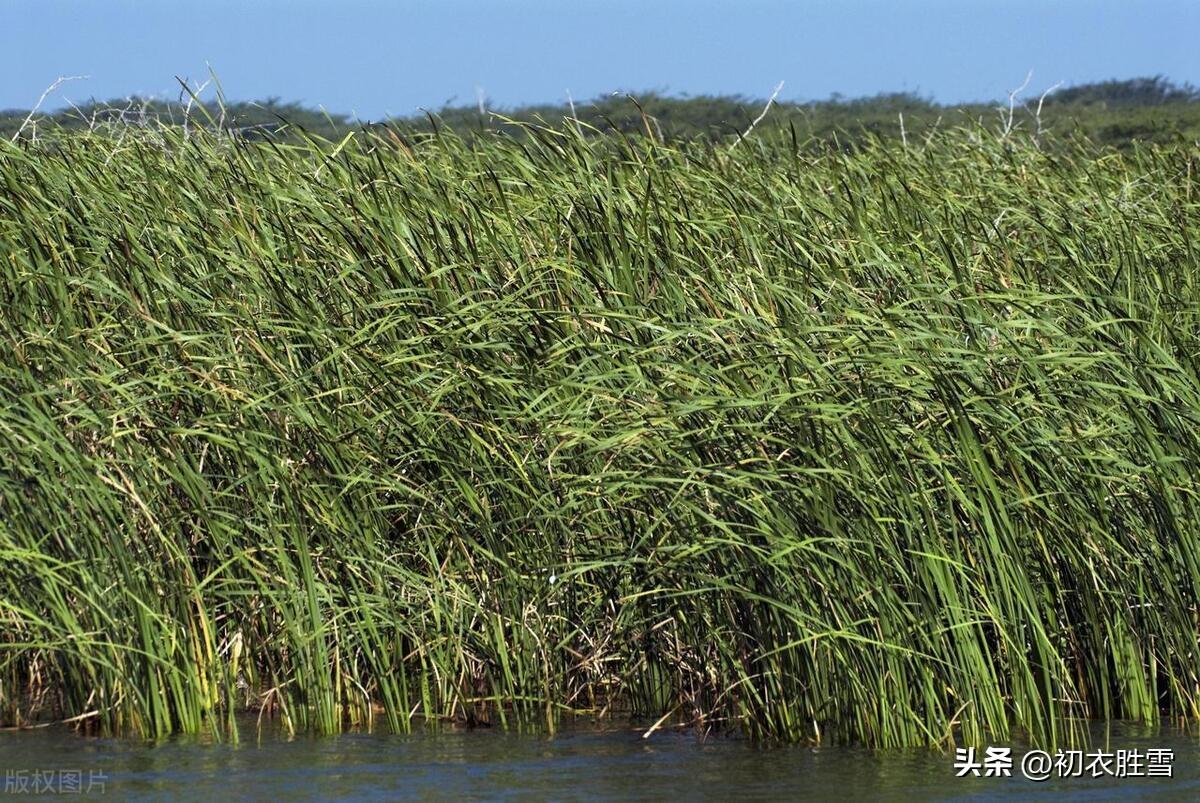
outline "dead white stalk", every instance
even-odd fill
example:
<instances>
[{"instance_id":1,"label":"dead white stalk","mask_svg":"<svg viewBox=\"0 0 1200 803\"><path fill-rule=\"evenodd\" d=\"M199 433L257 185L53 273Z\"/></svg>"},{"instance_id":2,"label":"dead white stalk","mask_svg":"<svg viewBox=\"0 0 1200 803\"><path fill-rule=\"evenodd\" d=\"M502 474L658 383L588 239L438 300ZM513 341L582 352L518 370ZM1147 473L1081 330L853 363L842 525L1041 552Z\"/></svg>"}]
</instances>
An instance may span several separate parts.
<instances>
[{"instance_id":1,"label":"dead white stalk","mask_svg":"<svg viewBox=\"0 0 1200 803\"><path fill-rule=\"evenodd\" d=\"M784 86L784 81L780 81L771 95L759 116L753 120L748 128L738 136L737 140L730 146L730 151L742 141L747 138L757 125L765 118L774 102Z\"/></svg>"},{"instance_id":2,"label":"dead white stalk","mask_svg":"<svg viewBox=\"0 0 1200 803\"><path fill-rule=\"evenodd\" d=\"M1028 87L1033 75L1032 68L1028 73L1023 83L1017 88L1009 92L1008 100L1009 100L1006 118L1003 107L999 109L1004 126L1002 133L1002 139L1007 138L1013 129L1014 125L1015 108L1017 96Z\"/></svg>"},{"instance_id":3,"label":"dead white stalk","mask_svg":"<svg viewBox=\"0 0 1200 803\"><path fill-rule=\"evenodd\" d=\"M1037 106L1035 114L1035 123L1036 127L1035 134L1035 144L1039 141L1043 131L1041 115L1044 102L1047 96L1063 85L1064 81L1061 80L1045 90L1040 97Z\"/></svg>"},{"instance_id":4,"label":"dead white stalk","mask_svg":"<svg viewBox=\"0 0 1200 803\"><path fill-rule=\"evenodd\" d=\"M58 89L63 83L74 80L82 80L91 77L84 75L76 76L60 76L45 90L11 139L12 142L16 142L24 130L30 123L37 112L48 96Z\"/></svg>"},{"instance_id":5,"label":"dead white stalk","mask_svg":"<svg viewBox=\"0 0 1200 803\"><path fill-rule=\"evenodd\" d=\"M95 111L94 108L90 119L78 106L78 105L68 99L67 103L83 123L87 124L89 133L95 129Z\"/></svg>"},{"instance_id":6,"label":"dead white stalk","mask_svg":"<svg viewBox=\"0 0 1200 803\"><path fill-rule=\"evenodd\" d=\"M942 115L939 115L934 124L925 137L924 143L924 147L928 148L931 141L935 135L942 121Z\"/></svg>"},{"instance_id":7,"label":"dead white stalk","mask_svg":"<svg viewBox=\"0 0 1200 803\"><path fill-rule=\"evenodd\" d=\"M183 133L185 141L189 135L189 126L190 116L193 105L198 97L210 83L212 79L208 79L201 84L194 91L187 87L186 82L181 82L185 85L181 94L187 94L187 100L184 107L183 122Z\"/></svg>"}]
</instances>

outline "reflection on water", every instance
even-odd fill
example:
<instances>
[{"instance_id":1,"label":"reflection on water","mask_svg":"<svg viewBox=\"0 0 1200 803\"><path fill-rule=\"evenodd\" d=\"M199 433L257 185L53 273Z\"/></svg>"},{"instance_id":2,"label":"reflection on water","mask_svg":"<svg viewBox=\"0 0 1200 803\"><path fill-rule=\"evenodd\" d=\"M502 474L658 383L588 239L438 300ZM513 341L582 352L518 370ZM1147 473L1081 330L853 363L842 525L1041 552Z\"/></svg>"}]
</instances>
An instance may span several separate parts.
<instances>
[{"instance_id":1,"label":"reflection on water","mask_svg":"<svg viewBox=\"0 0 1200 803\"><path fill-rule=\"evenodd\" d=\"M932 800L1200 800L1200 745L1194 736L1125 727L1111 731L1107 749L1170 748L1175 754L1173 778L1076 778L1037 784L1019 778L955 778L952 756L926 751L876 753L848 748L756 748L739 739L698 740L692 733L657 732L647 740L634 729L577 729L551 737L482 730L429 730L403 736L351 734L332 738L255 738L252 724L238 746L181 738L154 745L127 740L80 738L67 731L44 730L0 734L0 765L11 793L19 773L41 770L79 771L85 788L90 774L96 788L103 783L106 798L127 800L317 799L551 799L556 800L694 798L879 800L913 801ZM1099 730L1093 749L1105 747L1105 733Z\"/></svg>"}]
</instances>

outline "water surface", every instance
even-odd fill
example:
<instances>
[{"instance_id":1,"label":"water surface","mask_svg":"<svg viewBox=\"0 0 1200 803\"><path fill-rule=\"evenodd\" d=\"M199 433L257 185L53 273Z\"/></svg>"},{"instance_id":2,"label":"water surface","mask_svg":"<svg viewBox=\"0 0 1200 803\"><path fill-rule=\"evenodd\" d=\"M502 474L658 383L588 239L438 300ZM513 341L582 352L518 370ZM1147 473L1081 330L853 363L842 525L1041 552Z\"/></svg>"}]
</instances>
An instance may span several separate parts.
<instances>
[{"instance_id":1,"label":"water surface","mask_svg":"<svg viewBox=\"0 0 1200 803\"><path fill-rule=\"evenodd\" d=\"M733 738L700 739L692 732L658 732L644 740L640 728L577 728L551 737L490 730L429 729L408 735L350 734L326 738L265 735L257 738L251 725L238 745L181 737L154 744L131 740L80 737L68 731L50 729L0 734L0 763L11 795L21 774L39 770L79 771L85 788L91 779L93 795L122 800L393 800L416 799L519 800L779 799L915 801L1134 800L1200 800L1200 747L1194 735L1128 727L1110 731L1108 750L1166 747L1174 751L1173 778L1074 778L1035 783L1022 778L1016 763L1013 778L955 778L954 756L927 751L872 752L858 749L793 747L763 749ZM1103 748L1105 735L1101 730L1091 749Z\"/></svg>"}]
</instances>

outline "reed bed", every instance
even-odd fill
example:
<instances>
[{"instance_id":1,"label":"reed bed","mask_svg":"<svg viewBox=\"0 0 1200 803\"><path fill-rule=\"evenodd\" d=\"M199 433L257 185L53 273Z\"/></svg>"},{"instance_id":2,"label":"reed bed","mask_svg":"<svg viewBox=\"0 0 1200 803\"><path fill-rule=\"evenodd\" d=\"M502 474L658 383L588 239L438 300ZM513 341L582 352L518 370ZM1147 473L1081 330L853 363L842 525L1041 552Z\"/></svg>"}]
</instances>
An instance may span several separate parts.
<instances>
[{"instance_id":1,"label":"reed bed","mask_svg":"<svg viewBox=\"0 0 1200 803\"><path fill-rule=\"evenodd\" d=\"M523 138L362 132L339 142L230 143L203 133L115 137L93 132L0 147L0 725L66 720L108 733L230 732L246 708L316 733L370 726L402 731L425 719L551 728L572 711L743 732L756 739L897 746L1028 738L1045 743L1071 738L1084 718L1194 718L1200 715L1200 362L1200 151L1182 144L1111 152L1078 140L1048 148L976 130L943 131L912 145L874 140L847 152L774 131L736 144L604 135L570 125L528 127Z\"/></svg>"}]
</instances>

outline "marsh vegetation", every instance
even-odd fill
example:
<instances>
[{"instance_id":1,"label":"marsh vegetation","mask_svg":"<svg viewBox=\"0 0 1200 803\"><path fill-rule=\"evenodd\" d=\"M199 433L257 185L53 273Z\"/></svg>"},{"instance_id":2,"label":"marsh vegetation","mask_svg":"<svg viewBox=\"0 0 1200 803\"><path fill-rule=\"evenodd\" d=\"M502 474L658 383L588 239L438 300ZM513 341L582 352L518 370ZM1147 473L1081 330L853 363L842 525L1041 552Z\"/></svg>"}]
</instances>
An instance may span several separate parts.
<instances>
[{"instance_id":1,"label":"marsh vegetation","mask_svg":"<svg viewBox=\"0 0 1200 803\"><path fill-rule=\"evenodd\" d=\"M364 724L403 732L418 718L548 726L570 710L741 731L758 738L893 746L1007 739L1063 740L1080 718L1191 719L1200 714L1200 363L1200 153L1187 143L1109 149L1077 136L1040 148L1025 133L945 126L913 142L869 138L841 148L775 126L741 142L663 139L653 130L595 136L570 123L526 126L522 137L376 130L332 141L233 142L198 131L122 137L84 131L0 148L0 725L64 719L101 731L153 735L227 728L245 708L318 733Z\"/></svg>"}]
</instances>

